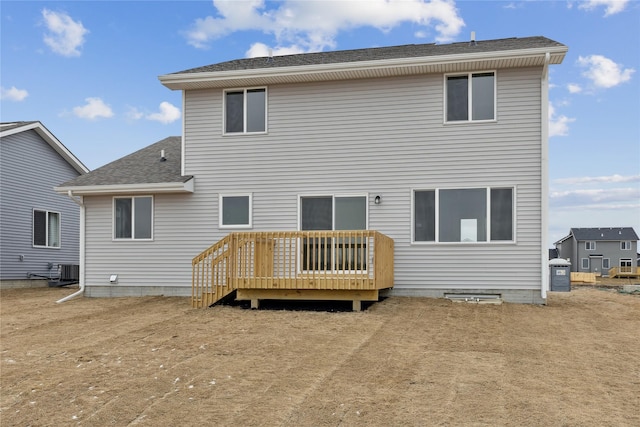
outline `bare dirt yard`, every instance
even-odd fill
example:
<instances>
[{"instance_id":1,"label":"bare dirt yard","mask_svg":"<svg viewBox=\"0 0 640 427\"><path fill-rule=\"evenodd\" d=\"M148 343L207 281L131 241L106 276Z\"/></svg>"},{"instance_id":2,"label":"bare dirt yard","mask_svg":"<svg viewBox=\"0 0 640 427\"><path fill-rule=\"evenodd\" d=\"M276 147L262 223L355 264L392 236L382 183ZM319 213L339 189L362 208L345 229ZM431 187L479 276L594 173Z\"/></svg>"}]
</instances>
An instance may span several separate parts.
<instances>
[{"instance_id":1,"label":"bare dirt yard","mask_svg":"<svg viewBox=\"0 0 640 427\"><path fill-rule=\"evenodd\" d=\"M640 426L640 295L623 294L614 289L579 287L568 293L550 293L547 306L471 304L424 298L388 298L357 313L348 311L350 304L312 305L301 311L296 303L264 305L259 311L239 305L217 306L206 310L191 309L189 299L157 297L100 299L78 298L58 305L54 302L76 290L55 288L13 289L1 291L0 366L1 370L0 425L5 426L80 425L84 426L129 425L172 426L208 425L227 426L522 426ZM345 310L313 311L313 307L333 307Z\"/></svg>"}]
</instances>

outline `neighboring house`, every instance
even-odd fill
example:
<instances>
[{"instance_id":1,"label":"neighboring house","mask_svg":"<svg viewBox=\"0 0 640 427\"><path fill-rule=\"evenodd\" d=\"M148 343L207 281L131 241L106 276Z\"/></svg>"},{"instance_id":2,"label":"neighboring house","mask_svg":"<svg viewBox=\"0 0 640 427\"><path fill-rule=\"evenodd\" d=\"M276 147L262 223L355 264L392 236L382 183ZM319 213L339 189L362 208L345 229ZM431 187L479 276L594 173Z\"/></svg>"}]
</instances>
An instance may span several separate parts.
<instances>
[{"instance_id":1,"label":"neighboring house","mask_svg":"<svg viewBox=\"0 0 640 427\"><path fill-rule=\"evenodd\" d=\"M560 258L568 259L571 263L571 272L590 272L606 276L612 267L623 268L635 267L635 259L637 251L638 236L632 227L615 227L613 228L571 228L569 235L554 243Z\"/></svg>"},{"instance_id":2,"label":"neighboring house","mask_svg":"<svg viewBox=\"0 0 640 427\"><path fill-rule=\"evenodd\" d=\"M84 204L85 237L83 282L87 296L150 295L191 295L192 258L231 233L245 231L259 232L361 229L374 230L393 239L391 277L394 295L443 296L447 293L498 294L506 301L544 303L548 288L547 213L548 66L562 63L568 47L542 36L436 45L424 44L235 60L161 76L160 81L170 89L183 91L183 136L167 139L62 185L56 191L74 196ZM304 252L306 264L330 264L337 251L324 258ZM350 271L368 269L358 258L356 267ZM326 248L316 240L313 250ZM347 256L358 255L350 245ZM261 250L273 259L269 248Z\"/></svg>"},{"instance_id":3,"label":"neighboring house","mask_svg":"<svg viewBox=\"0 0 640 427\"><path fill-rule=\"evenodd\" d=\"M40 121L0 123L0 280L3 286L25 285L27 279L44 279L58 276L58 264L79 265L79 237L80 223L79 208L77 204L53 191L53 187L61 182L75 178L89 171Z\"/></svg>"}]
</instances>

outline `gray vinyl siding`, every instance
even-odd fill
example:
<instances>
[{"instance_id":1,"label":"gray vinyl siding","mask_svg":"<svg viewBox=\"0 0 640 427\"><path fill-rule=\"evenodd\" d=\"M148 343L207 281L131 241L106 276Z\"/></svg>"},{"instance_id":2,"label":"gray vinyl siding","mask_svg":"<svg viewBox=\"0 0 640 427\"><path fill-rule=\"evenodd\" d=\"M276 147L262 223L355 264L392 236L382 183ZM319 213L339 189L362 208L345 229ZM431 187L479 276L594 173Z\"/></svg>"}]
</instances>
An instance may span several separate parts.
<instances>
[{"instance_id":1,"label":"gray vinyl siding","mask_svg":"<svg viewBox=\"0 0 640 427\"><path fill-rule=\"evenodd\" d=\"M193 195L155 196L154 242L111 242L111 197L87 197L87 286L108 285L108 274L120 273L118 286L191 286L191 258L233 230L218 230L218 194L253 193L253 230L298 230L298 196L312 194L369 194L369 226L395 239L395 286L399 289L541 289L541 277L541 68L497 70L497 123L443 124L443 74L364 80L268 86L268 132L264 134L223 136L222 89L189 91L185 95L185 174L196 176ZM503 244L411 244L411 189L484 187L488 186L514 186L516 202L516 242ZM383 199L379 206L372 201L377 194Z\"/></svg>"},{"instance_id":2,"label":"gray vinyl siding","mask_svg":"<svg viewBox=\"0 0 640 427\"><path fill-rule=\"evenodd\" d=\"M572 266L571 271L580 272L588 272L601 273L604 275L608 274L608 271L594 271L593 257L604 258L610 259L610 267L620 267L620 259L631 259L632 265L636 265L637 249L637 241L631 241L631 250L621 250L621 241L601 241L595 240L596 245L595 250L585 250L585 241L579 241L577 245L577 262L572 262ZM590 258L589 268L582 268L582 258Z\"/></svg>"},{"instance_id":3,"label":"gray vinyl siding","mask_svg":"<svg viewBox=\"0 0 640 427\"><path fill-rule=\"evenodd\" d=\"M56 266L53 270L47 268L48 263L56 264L79 264L79 206L66 197L53 192L53 187L78 176L78 172L57 153L33 129L1 138L0 147L0 180L1 184L0 199L0 280L18 280L27 279L27 272L47 276L58 271ZM56 212L60 213L61 229L61 248L50 248L32 247L33 209ZM19 260L20 255L24 255L24 261Z\"/></svg>"},{"instance_id":4,"label":"gray vinyl siding","mask_svg":"<svg viewBox=\"0 0 640 427\"><path fill-rule=\"evenodd\" d=\"M151 287L174 286L191 287L191 260L196 253L203 248L196 249L193 244L199 234L203 232L203 228L189 220L189 195L154 195L153 200L154 210L153 241L143 240L113 240L113 196L85 197L85 210L86 239L85 254L87 261L85 267L85 279L88 286L106 286L110 284L109 279L112 274L118 274L118 285Z\"/></svg>"}]
</instances>

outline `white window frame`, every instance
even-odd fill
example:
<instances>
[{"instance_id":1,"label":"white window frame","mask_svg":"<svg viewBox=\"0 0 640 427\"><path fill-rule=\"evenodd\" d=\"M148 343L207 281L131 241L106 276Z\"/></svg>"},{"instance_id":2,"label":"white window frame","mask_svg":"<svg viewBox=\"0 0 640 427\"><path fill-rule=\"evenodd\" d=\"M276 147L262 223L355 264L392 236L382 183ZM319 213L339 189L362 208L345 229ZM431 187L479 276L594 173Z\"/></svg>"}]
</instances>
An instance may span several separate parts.
<instances>
[{"instance_id":1,"label":"white window frame","mask_svg":"<svg viewBox=\"0 0 640 427\"><path fill-rule=\"evenodd\" d=\"M450 73L444 74L444 80L443 123L448 124L484 123L497 122L497 74L498 76L497 70L485 70L483 71L475 71L464 73ZM473 75L493 73L494 81L493 106L493 119L488 119L474 120L472 116L473 108L472 84ZM448 94L448 77L466 76L468 79L468 91L467 120L455 120L449 121L447 112L448 110L447 102Z\"/></svg>"},{"instance_id":2,"label":"white window frame","mask_svg":"<svg viewBox=\"0 0 640 427\"><path fill-rule=\"evenodd\" d=\"M632 259L630 258L621 258L619 261L619 267L620 271L627 272L633 272L634 267L634 263ZM622 265L624 264L629 264L627 265Z\"/></svg>"},{"instance_id":3,"label":"white window frame","mask_svg":"<svg viewBox=\"0 0 640 427\"><path fill-rule=\"evenodd\" d=\"M515 244L517 228L516 222L516 213L517 187L513 185L494 185L496 186L478 187L453 187L431 188L411 188L411 224L410 222L411 245L479 245L488 244L492 245L507 244ZM487 240L483 241L469 242L443 242L439 241L440 234L439 225L439 192L442 190L468 190L471 189L484 189L486 192L486 224L486 230ZM491 189L512 189L512 240L491 240ZM415 235L415 193L418 191L435 191L435 241L426 241L416 240Z\"/></svg>"},{"instance_id":4,"label":"white window frame","mask_svg":"<svg viewBox=\"0 0 640 427\"><path fill-rule=\"evenodd\" d=\"M52 211L45 209L34 208L32 211L32 237L31 239L32 247L36 248L57 249L61 249L62 245L61 222L62 222L61 213L56 211ZM37 245L34 243L35 235L35 212L41 212L45 213L45 245ZM49 219L51 214L57 215L58 219L58 246L54 246L50 245L49 238Z\"/></svg>"},{"instance_id":5,"label":"white window frame","mask_svg":"<svg viewBox=\"0 0 640 427\"><path fill-rule=\"evenodd\" d=\"M332 197L332 230L325 230L328 231L340 231L335 229L336 209L336 204L335 202L337 198L364 197L365 199L365 230L369 230L369 193L319 193L317 194L298 194L298 210L297 214L298 220L298 230L302 232L302 199L306 197ZM315 271L302 269L302 257L297 257L296 266L298 273L305 273ZM369 271L370 262L367 260L365 269L350 270L345 274L356 273L364 273ZM298 246L301 247L301 242L298 238ZM335 269L331 272L336 273Z\"/></svg>"},{"instance_id":6,"label":"white window frame","mask_svg":"<svg viewBox=\"0 0 640 427\"><path fill-rule=\"evenodd\" d=\"M608 271L611 267L611 265L610 258L603 258L602 262L602 266L603 270L607 270Z\"/></svg>"},{"instance_id":7,"label":"white window frame","mask_svg":"<svg viewBox=\"0 0 640 427\"><path fill-rule=\"evenodd\" d=\"M117 242L134 241L154 241L155 200L153 195L133 195L131 196L114 196L112 200L112 240ZM150 198L151 200L150 224L151 234L149 238L135 238L135 199L140 198ZM132 199L131 216L131 237L116 237L116 199Z\"/></svg>"},{"instance_id":8,"label":"white window frame","mask_svg":"<svg viewBox=\"0 0 640 427\"><path fill-rule=\"evenodd\" d=\"M223 96L222 132L224 136L246 135L265 134L268 132L268 88L265 86L260 86L256 87L234 88L223 89ZM264 90L265 98L265 102L264 109L265 107L264 122L264 131L247 132L247 110L248 106L247 99L247 93L252 90ZM243 92L243 132L227 132L226 126L227 106L227 92Z\"/></svg>"},{"instance_id":9,"label":"white window frame","mask_svg":"<svg viewBox=\"0 0 640 427\"><path fill-rule=\"evenodd\" d=\"M592 251L596 250L596 242L594 241L585 241L585 250L588 251Z\"/></svg>"},{"instance_id":10,"label":"white window frame","mask_svg":"<svg viewBox=\"0 0 640 427\"><path fill-rule=\"evenodd\" d=\"M590 268L590 262L589 258L582 258L581 261L581 269L584 270L589 270Z\"/></svg>"},{"instance_id":11,"label":"white window frame","mask_svg":"<svg viewBox=\"0 0 640 427\"><path fill-rule=\"evenodd\" d=\"M368 193L323 193L319 194L298 194L298 208L297 219L298 223L297 226L299 231L303 230L302 229L302 220L301 216L302 210L302 198L309 197L332 197L332 231L335 231L335 202L336 198L360 197L364 197L365 199L366 212L365 213L366 230L370 229L369 228L369 197Z\"/></svg>"},{"instance_id":12,"label":"white window frame","mask_svg":"<svg viewBox=\"0 0 640 427\"><path fill-rule=\"evenodd\" d=\"M253 193L219 193L219 229L249 229L253 228ZM223 224L223 205L225 197L248 197L248 224Z\"/></svg>"},{"instance_id":13,"label":"white window frame","mask_svg":"<svg viewBox=\"0 0 640 427\"><path fill-rule=\"evenodd\" d=\"M631 250L632 248L632 246L631 241L621 241L620 244L620 249L623 250Z\"/></svg>"}]
</instances>

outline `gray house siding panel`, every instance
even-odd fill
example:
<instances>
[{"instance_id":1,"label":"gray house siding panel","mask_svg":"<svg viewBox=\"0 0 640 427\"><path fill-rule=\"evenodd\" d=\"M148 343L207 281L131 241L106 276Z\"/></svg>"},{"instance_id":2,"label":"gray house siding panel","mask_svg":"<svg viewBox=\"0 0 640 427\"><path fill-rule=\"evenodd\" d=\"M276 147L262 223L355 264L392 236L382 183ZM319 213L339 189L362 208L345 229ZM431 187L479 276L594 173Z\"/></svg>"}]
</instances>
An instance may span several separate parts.
<instances>
[{"instance_id":1,"label":"gray house siding panel","mask_svg":"<svg viewBox=\"0 0 640 427\"><path fill-rule=\"evenodd\" d=\"M577 262L572 267L572 271L581 272L591 272L599 274L607 275L609 271L601 268L600 261L594 260L594 258L610 260L610 267L619 267L621 259L631 260L633 266L635 263L637 248L637 241L631 241L631 250L621 250L621 241L595 241L595 250L585 250L585 241L579 241L577 246L578 250L578 257ZM589 259L589 266L583 269L582 258Z\"/></svg>"},{"instance_id":2,"label":"gray house siding panel","mask_svg":"<svg viewBox=\"0 0 640 427\"><path fill-rule=\"evenodd\" d=\"M190 195L157 195L153 197L154 212L153 241L113 241L113 200L111 196L85 197L86 221L86 241L85 254L88 261L85 268L85 283L89 286L110 286L110 275L118 274L118 286L158 287L176 287L191 288L191 260L194 255L205 247L196 248L193 243L204 230L189 219L188 210Z\"/></svg>"},{"instance_id":3,"label":"gray house siding panel","mask_svg":"<svg viewBox=\"0 0 640 427\"><path fill-rule=\"evenodd\" d=\"M259 229L295 229L297 225L297 194L318 193L357 193L382 194L383 204L370 206L370 227L393 237L396 242L396 287L444 286L453 284L457 287L540 287L540 266L530 267L540 250L540 69L498 71L498 123L443 125L443 75L435 75L392 79L269 87L269 135L221 136L220 121L222 104L219 90L187 93L187 173L197 175L200 183L211 181L213 194L204 195L198 190L195 198L215 198L216 192L254 191L254 228ZM488 185L514 185L517 193L517 245L411 245L411 188L470 187ZM213 117L208 128L192 134L191 115ZM208 158L216 158L215 169L206 163ZM510 259L505 266L501 259Z\"/></svg>"},{"instance_id":4,"label":"gray house siding panel","mask_svg":"<svg viewBox=\"0 0 640 427\"><path fill-rule=\"evenodd\" d=\"M74 169L33 130L29 130L4 137L0 143L0 175L1 179L0 206L1 223L0 228L0 280L21 280L27 278L27 272L46 276L57 271L48 268L48 263L56 264L79 264L79 207L67 197L59 195L52 190L54 186L78 176L78 172ZM61 224L61 248L47 248L33 247L32 234L33 209L45 210L59 213ZM22 254L23 260L19 261Z\"/></svg>"},{"instance_id":5,"label":"gray house siding panel","mask_svg":"<svg viewBox=\"0 0 640 427\"><path fill-rule=\"evenodd\" d=\"M540 86L541 68L497 70L498 118L496 123L443 124L443 74L395 78L268 86L268 132L264 134L223 136L222 131L222 90L188 91L185 95L185 174L196 176L195 194L155 197L154 242L112 242L111 237L111 197L87 197L87 285L99 293L98 286L108 286L108 275L119 273L119 286L190 286L192 257L233 230L218 230L218 194L253 193L253 230L298 230L298 196L310 194L369 194L369 226L395 239L395 285L398 290L435 289L510 289L541 290L541 268L541 135ZM514 186L516 201L516 243L501 244L411 244L411 189L484 187L488 186ZM383 197L380 206L372 202L376 195Z\"/></svg>"}]
</instances>

